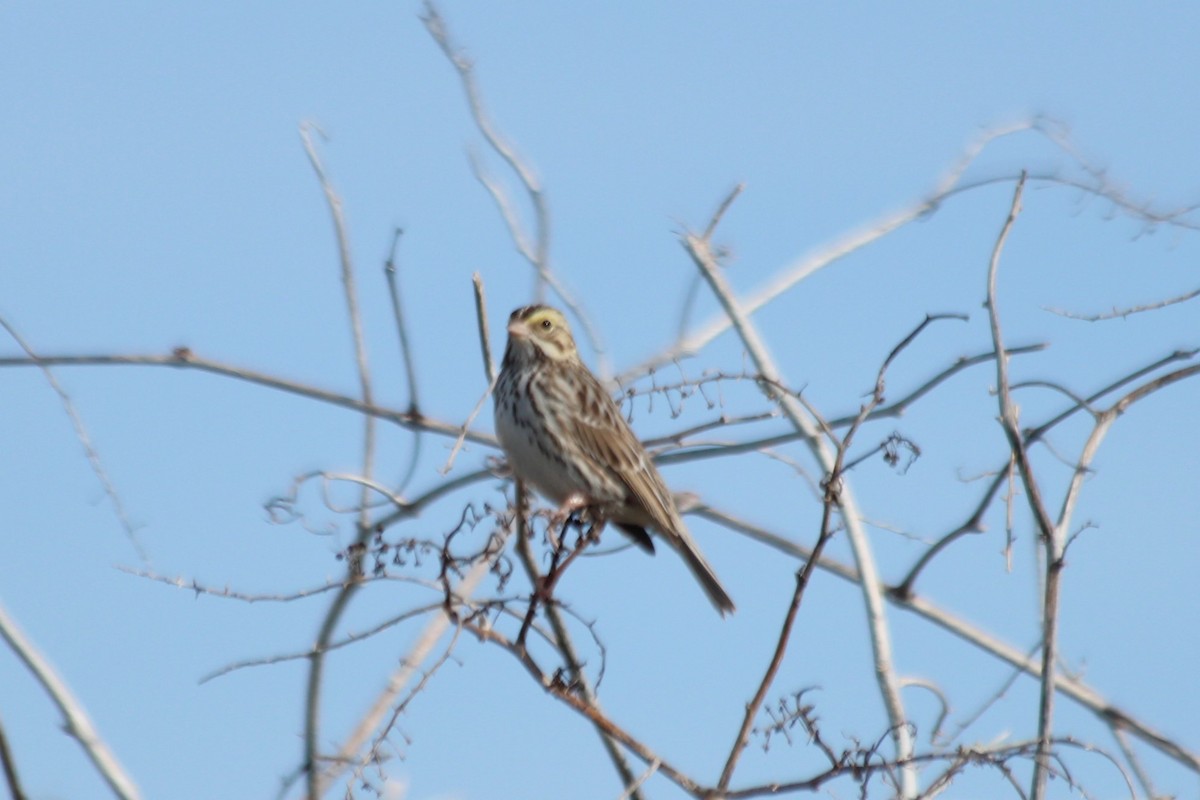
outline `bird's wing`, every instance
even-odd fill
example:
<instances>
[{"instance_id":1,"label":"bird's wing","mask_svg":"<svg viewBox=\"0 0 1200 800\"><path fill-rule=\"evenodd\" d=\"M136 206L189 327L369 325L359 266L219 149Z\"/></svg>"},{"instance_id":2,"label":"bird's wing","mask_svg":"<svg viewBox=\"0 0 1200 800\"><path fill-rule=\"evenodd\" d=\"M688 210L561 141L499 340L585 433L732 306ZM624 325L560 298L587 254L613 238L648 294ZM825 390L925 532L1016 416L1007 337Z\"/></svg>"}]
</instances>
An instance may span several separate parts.
<instances>
[{"instance_id":1,"label":"bird's wing","mask_svg":"<svg viewBox=\"0 0 1200 800\"><path fill-rule=\"evenodd\" d=\"M637 522L657 529L672 548L679 552L715 607L722 615L735 611L734 603L683 524L670 493L645 449L633 433L615 403L591 373L585 373L578 397L581 407L571 417L575 440L595 468L604 470L627 490L626 503L645 513L645 519Z\"/></svg>"},{"instance_id":2,"label":"bird's wing","mask_svg":"<svg viewBox=\"0 0 1200 800\"><path fill-rule=\"evenodd\" d=\"M646 513L650 525L665 533L675 534L681 526L670 494L647 453L628 425L618 407L596 379L590 373L580 377L583 381L580 394L581 406L573 417L575 438L587 458L599 468L605 470L628 490L630 501Z\"/></svg>"}]
</instances>

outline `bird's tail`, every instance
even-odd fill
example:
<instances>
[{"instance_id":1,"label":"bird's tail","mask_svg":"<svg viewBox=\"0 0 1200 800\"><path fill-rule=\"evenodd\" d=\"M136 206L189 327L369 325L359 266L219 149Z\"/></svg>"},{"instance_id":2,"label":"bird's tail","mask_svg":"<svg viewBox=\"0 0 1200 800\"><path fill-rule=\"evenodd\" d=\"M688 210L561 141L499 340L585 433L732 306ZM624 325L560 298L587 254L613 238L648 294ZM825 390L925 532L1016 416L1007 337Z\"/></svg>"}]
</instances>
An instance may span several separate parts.
<instances>
[{"instance_id":1,"label":"bird's tail","mask_svg":"<svg viewBox=\"0 0 1200 800\"><path fill-rule=\"evenodd\" d=\"M692 573L701 585L712 604L724 616L735 611L734 602L720 582L712 568L704 558L697 545L685 528L680 526L679 531L670 533L664 537L679 553Z\"/></svg>"}]
</instances>

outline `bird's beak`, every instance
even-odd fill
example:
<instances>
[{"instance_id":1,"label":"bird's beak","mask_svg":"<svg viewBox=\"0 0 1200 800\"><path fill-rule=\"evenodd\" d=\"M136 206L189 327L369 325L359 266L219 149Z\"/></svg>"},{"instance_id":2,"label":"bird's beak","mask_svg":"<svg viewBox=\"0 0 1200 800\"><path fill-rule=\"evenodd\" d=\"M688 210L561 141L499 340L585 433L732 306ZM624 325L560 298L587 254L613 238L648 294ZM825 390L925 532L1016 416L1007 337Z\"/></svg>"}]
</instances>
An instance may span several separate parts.
<instances>
[{"instance_id":1,"label":"bird's beak","mask_svg":"<svg viewBox=\"0 0 1200 800\"><path fill-rule=\"evenodd\" d=\"M507 331L510 336L516 338L527 338L527 329L522 320L511 320L507 327Z\"/></svg>"}]
</instances>

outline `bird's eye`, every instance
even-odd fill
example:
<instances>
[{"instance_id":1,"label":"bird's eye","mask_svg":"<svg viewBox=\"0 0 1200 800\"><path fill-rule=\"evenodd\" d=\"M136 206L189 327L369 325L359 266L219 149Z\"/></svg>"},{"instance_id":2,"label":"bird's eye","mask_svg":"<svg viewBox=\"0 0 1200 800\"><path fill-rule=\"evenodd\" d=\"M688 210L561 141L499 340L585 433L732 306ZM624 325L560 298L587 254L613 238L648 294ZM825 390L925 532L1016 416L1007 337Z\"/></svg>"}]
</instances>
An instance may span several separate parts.
<instances>
[{"instance_id":1,"label":"bird's eye","mask_svg":"<svg viewBox=\"0 0 1200 800\"><path fill-rule=\"evenodd\" d=\"M551 320L547 319L543 319L541 323L542 330L548 331L553 328L553 324Z\"/></svg>"}]
</instances>

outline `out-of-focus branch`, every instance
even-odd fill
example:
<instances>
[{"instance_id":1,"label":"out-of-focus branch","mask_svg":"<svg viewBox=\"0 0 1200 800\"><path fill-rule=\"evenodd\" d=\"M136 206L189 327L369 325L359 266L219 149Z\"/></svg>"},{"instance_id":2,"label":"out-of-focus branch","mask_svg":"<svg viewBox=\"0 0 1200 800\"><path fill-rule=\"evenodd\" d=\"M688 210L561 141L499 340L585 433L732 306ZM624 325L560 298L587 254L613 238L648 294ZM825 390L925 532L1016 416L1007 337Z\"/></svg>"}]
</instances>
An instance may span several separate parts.
<instances>
[{"instance_id":1,"label":"out-of-focus branch","mask_svg":"<svg viewBox=\"0 0 1200 800\"><path fill-rule=\"evenodd\" d=\"M129 365L166 367L193 369L242 380L344 408L387 421L409 430L420 430L457 438L462 432L461 426L414 413L367 404L358 399L308 385L198 356L187 348L178 348L167 355L61 355L26 357L0 357L0 367L51 366L106 366ZM465 440L494 447L498 446L494 436L469 430Z\"/></svg>"},{"instance_id":2,"label":"out-of-focus branch","mask_svg":"<svg viewBox=\"0 0 1200 800\"><path fill-rule=\"evenodd\" d=\"M1038 747L1031 787L1031 800L1043 800L1050 769L1055 683L1054 673L1058 656L1057 648L1059 600L1063 562L1063 533L1051 519L1042 497L1040 485L1036 479L1021 430L1016 406L1012 401L1007 359L1000 358L996 360L999 418L1021 478L1045 553L1045 571L1042 608L1042 668L1038 720ZM1001 253L1021 208L1025 179L1023 174L1016 186L1008 215L993 248L987 275L987 307L993 344L997 352L1003 352L1003 339L996 299L997 277Z\"/></svg>"},{"instance_id":3,"label":"out-of-focus branch","mask_svg":"<svg viewBox=\"0 0 1200 800\"><path fill-rule=\"evenodd\" d=\"M484 287L481 275L477 272L472 275L473 290L482 357L484 365L486 381L490 384L495 380L497 374L493 352L490 343L487 309Z\"/></svg>"},{"instance_id":4,"label":"out-of-focus branch","mask_svg":"<svg viewBox=\"0 0 1200 800\"><path fill-rule=\"evenodd\" d=\"M499 134L484 108L482 97L474 76L474 64L453 43L443 17L433 2L426 2L420 18L429 33L458 74L467 98L469 108L476 126L487 143L515 173L528 194L535 213L536 245L523 252L537 270L541 281L547 283L549 267L548 261L549 239L548 211L543 191L536 176L518 155L513 147Z\"/></svg>"},{"instance_id":5,"label":"out-of-focus branch","mask_svg":"<svg viewBox=\"0 0 1200 800\"><path fill-rule=\"evenodd\" d=\"M365 405L374 406L371 374L357 294L354 265L341 197L333 186L312 140L313 124L304 122L300 127L300 134L306 154L315 172L331 214L338 248L340 272L351 330L357 372L359 379L361 399ZM367 480L372 480L376 442L374 416L364 415L363 461L361 475ZM360 537L362 528L367 525L369 492L364 486L361 493L362 500L359 515Z\"/></svg>"},{"instance_id":6,"label":"out-of-focus branch","mask_svg":"<svg viewBox=\"0 0 1200 800\"><path fill-rule=\"evenodd\" d=\"M585 336L598 356L602 373L609 373L608 356L602 338L579 302L574 297L551 267L549 254L550 242L549 210L544 190L533 170L507 141L500 135L484 107L482 96L475 78L473 62L453 43L445 21L435 4L426 0L421 19L430 35L458 74L475 125L489 146L515 174L529 198L534 215L532 245L528 235L523 230L512 204L500 186L490 178L477 158L471 158L473 172L492 198L507 226L518 251L535 269L534 299L538 302L544 301L546 287L550 287L579 321Z\"/></svg>"},{"instance_id":7,"label":"out-of-focus branch","mask_svg":"<svg viewBox=\"0 0 1200 800\"><path fill-rule=\"evenodd\" d=\"M509 639L494 628L468 624L466 628L481 640L497 645L514 657L546 692L591 722L606 739L620 744L648 764L656 764L658 772L665 776L685 791L696 797L705 797L705 789L671 762L666 761L652 749L611 720L599 707L559 680L543 671L526 648ZM630 773L625 789L634 797L640 796L637 791L638 777Z\"/></svg>"},{"instance_id":8,"label":"out-of-focus branch","mask_svg":"<svg viewBox=\"0 0 1200 800\"><path fill-rule=\"evenodd\" d=\"M897 591L903 594L910 590L921 573L937 554L963 535L981 532L984 515L1007 478L1006 465L1012 460L1008 458L989 472L993 476L983 494L964 522L940 538L924 552L898 586ZM1200 350L1179 350L1122 376L1084 398L1076 400L1064 410L1037 426L1026 430L1023 434L1027 449L1033 444L1042 440L1049 431L1078 412L1087 408L1105 396L1174 362L1189 360L1200 354ZM1010 356L1016 352L1013 348L1007 351Z\"/></svg>"},{"instance_id":9,"label":"out-of-focus branch","mask_svg":"<svg viewBox=\"0 0 1200 800\"><path fill-rule=\"evenodd\" d=\"M681 449L660 454L655 459L657 463L668 464L713 458L721 458L744 453L757 452L784 444L809 439L808 433L794 429L780 434L739 442L722 442L712 445L703 445L682 441L689 435L716 427L727 427L735 423L763 421L776 418L777 413L763 413L734 419L723 418L715 423L706 423L677 433L648 440L647 444L677 442ZM899 399L874 409L868 417L868 421L901 416L917 401L954 375L970 367L993 360L996 354L990 353L961 358ZM853 423L858 415L845 415L826 420L831 429L844 428ZM1009 356L1039 352L1045 349L1046 345L1036 344L1022 347L1010 348L1007 352Z\"/></svg>"},{"instance_id":10,"label":"out-of-focus branch","mask_svg":"<svg viewBox=\"0 0 1200 800\"><path fill-rule=\"evenodd\" d=\"M0 763L12 800L28 800L21 784L14 757L7 738L2 722L0 722Z\"/></svg>"},{"instance_id":11,"label":"out-of-focus branch","mask_svg":"<svg viewBox=\"0 0 1200 800\"><path fill-rule=\"evenodd\" d=\"M136 800L141 797L139 790L95 728L86 711L50 663L27 637L4 607L0 605L0 635L47 693L62 715L64 731L79 743L115 796L124 800Z\"/></svg>"},{"instance_id":12,"label":"out-of-focus branch","mask_svg":"<svg viewBox=\"0 0 1200 800\"><path fill-rule=\"evenodd\" d=\"M877 588L889 603L920 616L956 637L1014 667L1030 677L1041 680L1042 666L1039 658L1012 645L916 594L902 594L899 587L880 583ZM1129 732L1167 757L1200 774L1200 753L1191 752L1178 742L1105 699L1098 691L1077 679L1058 672L1055 676L1056 689L1114 727ZM689 511L797 559L807 560L812 557L811 550L785 537L722 511L697 502ZM842 580L856 584L862 582L859 572L851 566L824 555L816 566Z\"/></svg>"},{"instance_id":13,"label":"out-of-focus branch","mask_svg":"<svg viewBox=\"0 0 1200 800\"><path fill-rule=\"evenodd\" d=\"M363 572L360 547L352 547L347 560L347 581L339 591L320 626L316 641L308 655L310 663L305 701L304 762L309 800L318 800L323 792L322 774L317 764L320 727L321 696L326 653L342 616L358 588ZM299 128L305 150L317 176L331 213L337 240L341 275L351 329L362 400L365 405L374 406L372 383L357 295L352 255L340 197L332 186L311 138L312 126L306 123ZM361 476L367 481L372 480L376 442L376 419L370 415L364 415L363 459ZM370 488L364 484L361 489L356 538L356 545L365 545L372 533L369 505Z\"/></svg>"},{"instance_id":14,"label":"out-of-focus branch","mask_svg":"<svg viewBox=\"0 0 1200 800\"><path fill-rule=\"evenodd\" d=\"M983 151L999 139L1031 131L1044 138L1069 156L1073 164L1083 170L1086 176L1083 180L1060 172L1028 173L1028 180L1079 190L1104 199L1131 216L1150 225L1169 224L1189 229L1199 229L1200 223L1188 218L1197 208L1192 206L1166 211L1155 210L1146 203L1134 201L1107 181L1103 171L1088 163L1065 135L1046 119L1034 118L985 130L965 147L960 157L935 185L932 191L899 210L885 214L836 238L827 244L783 267L774 276L742 298L743 312L750 315L786 293L797 284L848 255L884 238L899 228L935 213L944 202L958 195L998 184L1014 182L1020 176L1010 174L964 181L965 173ZM616 379L623 384L660 366L696 353L733 325L725 314L716 314L688 334L680 337L675 343L619 374Z\"/></svg>"},{"instance_id":15,"label":"out-of-focus branch","mask_svg":"<svg viewBox=\"0 0 1200 800\"><path fill-rule=\"evenodd\" d=\"M113 511L127 538L143 563L148 564L150 559L142 546L133 524L127 514L123 503L93 443L85 425L70 396L58 380L50 365L34 352L31 347L19 333L4 317L0 316L0 325L27 355L30 363L40 367L47 382L58 396L73 427L77 438L84 450L87 460L113 507ZM7 360L1 359L0 366Z\"/></svg>"},{"instance_id":16,"label":"out-of-focus branch","mask_svg":"<svg viewBox=\"0 0 1200 800\"><path fill-rule=\"evenodd\" d=\"M304 700L304 732L302 768L306 782L308 800L319 800L323 794L325 783L318 762L319 751L318 744L320 732L320 707L325 660L325 655L341 618L360 585L352 576L338 591L321 621L313 648L305 654L309 661L308 679Z\"/></svg>"},{"instance_id":17,"label":"out-of-focus branch","mask_svg":"<svg viewBox=\"0 0 1200 800\"><path fill-rule=\"evenodd\" d=\"M399 272L396 255L400 239L403 233L403 229L395 228L392 245L384 267L385 276L389 287L389 294L403 362L409 394L408 409L410 413L417 413L419 409L419 389L412 346L408 331L407 319L404 313L399 284Z\"/></svg>"},{"instance_id":18,"label":"out-of-focus branch","mask_svg":"<svg viewBox=\"0 0 1200 800\"><path fill-rule=\"evenodd\" d=\"M407 321L403 308L399 283L399 270L396 263L396 255L400 239L403 233L402 229L396 228L393 234L392 246L384 267L385 275L389 290L389 295L409 392L409 400L407 411L411 414L420 414L419 389L412 345L409 337ZM396 493L402 495L407 489L414 475L419 462L423 438L420 430L414 432L413 443L406 468L396 485Z\"/></svg>"},{"instance_id":19,"label":"out-of-focus branch","mask_svg":"<svg viewBox=\"0 0 1200 800\"><path fill-rule=\"evenodd\" d=\"M335 753L326 772L326 780L331 783L354 763L363 764L358 756L363 746L379 727L385 716L394 705L396 699L429 657L433 649L453 621L444 606L434 614L389 678L385 686ZM455 594L462 599L469 598L483 578L489 573L493 566L492 560L486 559L475 563L455 588ZM508 532L503 532L501 542L495 552L501 552Z\"/></svg>"},{"instance_id":20,"label":"out-of-focus branch","mask_svg":"<svg viewBox=\"0 0 1200 800\"><path fill-rule=\"evenodd\" d=\"M1103 321L1115 319L1125 319L1132 315L1157 310L1193 299L1200 295L1200 288L1180 295L1152 303L1137 305L1124 308L1113 308L1110 312L1095 314L1083 314L1062 309L1045 307L1046 311L1071 319L1090 322Z\"/></svg>"},{"instance_id":21,"label":"out-of-focus branch","mask_svg":"<svg viewBox=\"0 0 1200 800\"><path fill-rule=\"evenodd\" d=\"M495 371L487 328L486 301L483 292L483 283L477 272L474 277L475 304L485 371L488 376L487 387L464 422L445 464L440 471L443 475L449 472L470 430L470 426L494 390L498 377Z\"/></svg>"},{"instance_id":22,"label":"out-of-focus branch","mask_svg":"<svg viewBox=\"0 0 1200 800\"><path fill-rule=\"evenodd\" d=\"M603 716L593 688L583 669L583 664L577 653L569 631L556 604L552 602L544 602L544 611L554 633L556 647L571 677L573 691L578 693L579 700L595 710L596 715ZM515 517L517 532L516 550L531 585L530 614L533 613L540 592L544 591L544 578L538 566L531 544L532 532L529 522L527 490L523 482L516 481ZM627 794L635 800L642 800L639 779L633 772L619 746L616 738L601 725L594 722L599 737L621 780ZM532 620L528 614L518 636L511 646L526 652L525 635Z\"/></svg>"},{"instance_id":23,"label":"out-of-focus branch","mask_svg":"<svg viewBox=\"0 0 1200 800\"><path fill-rule=\"evenodd\" d=\"M713 291L729 320L729 324L737 331L755 367L765 380L759 384L769 399L776 403L799 432L807 437L810 449L827 476L834 476L838 462L810 415L795 396L774 388L787 385L750 317L726 281L712 247L711 236L733 199L743 189L740 185L721 205L707 227L705 235L684 234L683 245ZM874 658L874 670L887 714L898 761L906 759L912 754L912 740L892 659L890 635L884 613L882 597L878 591L877 571L871 549L862 526L862 517L848 481L843 478L836 498L847 535L864 579L860 585L863 593ZM915 796L917 789L916 771L908 766L901 770L901 795L906 798ZM731 775L722 777L727 787Z\"/></svg>"}]
</instances>

